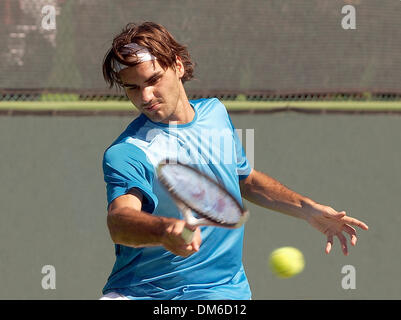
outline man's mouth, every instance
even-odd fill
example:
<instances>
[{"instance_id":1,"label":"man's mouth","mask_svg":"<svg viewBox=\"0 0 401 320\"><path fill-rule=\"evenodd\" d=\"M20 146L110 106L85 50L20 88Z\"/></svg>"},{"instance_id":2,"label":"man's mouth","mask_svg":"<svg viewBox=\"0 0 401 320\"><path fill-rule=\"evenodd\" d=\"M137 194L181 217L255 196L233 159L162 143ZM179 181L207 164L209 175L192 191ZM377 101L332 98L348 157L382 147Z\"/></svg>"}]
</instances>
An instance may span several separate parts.
<instances>
[{"instance_id":1,"label":"man's mouth","mask_svg":"<svg viewBox=\"0 0 401 320\"><path fill-rule=\"evenodd\" d=\"M156 103L148 107L143 108L148 111L152 111L156 110L159 106L160 104L158 103Z\"/></svg>"}]
</instances>

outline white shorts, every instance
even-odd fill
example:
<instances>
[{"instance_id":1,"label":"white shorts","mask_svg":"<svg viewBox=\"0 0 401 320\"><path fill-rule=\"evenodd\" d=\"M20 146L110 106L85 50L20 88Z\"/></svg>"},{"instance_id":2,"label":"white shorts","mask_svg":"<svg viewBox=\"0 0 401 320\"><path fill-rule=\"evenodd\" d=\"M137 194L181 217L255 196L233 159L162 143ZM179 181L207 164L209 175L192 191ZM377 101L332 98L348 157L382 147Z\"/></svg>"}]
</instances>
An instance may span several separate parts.
<instances>
[{"instance_id":1,"label":"white shorts","mask_svg":"<svg viewBox=\"0 0 401 320\"><path fill-rule=\"evenodd\" d=\"M102 296L99 300L130 300L130 299L123 295L115 292L110 292Z\"/></svg>"}]
</instances>

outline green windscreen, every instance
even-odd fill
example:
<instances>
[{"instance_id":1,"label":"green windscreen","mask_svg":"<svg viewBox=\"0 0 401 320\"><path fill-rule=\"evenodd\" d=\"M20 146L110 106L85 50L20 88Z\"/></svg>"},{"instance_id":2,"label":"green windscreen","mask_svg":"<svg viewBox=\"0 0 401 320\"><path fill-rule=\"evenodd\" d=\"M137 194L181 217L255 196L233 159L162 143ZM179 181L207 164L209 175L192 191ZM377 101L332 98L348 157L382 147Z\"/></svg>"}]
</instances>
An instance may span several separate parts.
<instances>
[{"instance_id":1,"label":"green windscreen","mask_svg":"<svg viewBox=\"0 0 401 320\"><path fill-rule=\"evenodd\" d=\"M0 57L0 89L53 89L109 92L101 73L102 60L114 37L129 22L153 21L164 25L178 41L186 45L196 65L195 79L186 85L186 89L207 94L226 91L237 92L261 91L266 92L372 91L401 92L401 3L397 1L360 0L356 1L286 0L175 1L89 0L60 1L54 0L0 0ZM49 23L43 10L46 5L54 6L56 12L55 27L49 30L43 29L43 22ZM349 11L341 12L345 5L352 5L355 10L354 28L345 29L343 23L350 24Z\"/></svg>"}]
</instances>

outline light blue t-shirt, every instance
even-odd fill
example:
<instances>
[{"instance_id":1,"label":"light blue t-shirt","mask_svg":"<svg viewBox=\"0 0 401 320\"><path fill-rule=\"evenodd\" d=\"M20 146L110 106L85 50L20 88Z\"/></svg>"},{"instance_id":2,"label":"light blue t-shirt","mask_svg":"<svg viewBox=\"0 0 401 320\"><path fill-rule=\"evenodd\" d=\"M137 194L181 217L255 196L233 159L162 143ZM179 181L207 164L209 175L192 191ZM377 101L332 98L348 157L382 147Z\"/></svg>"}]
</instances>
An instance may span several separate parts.
<instances>
[{"instance_id":1,"label":"light blue t-shirt","mask_svg":"<svg viewBox=\"0 0 401 320\"><path fill-rule=\"evenodd\" d=\"M239 182L250 174L251 168L235 130L225 107L217 98L192 100L190 102L196 114L190 123L177 125L155 123L142 114L132 122L104 153L103 164L104 177L106 184L108 205L117 197L126 194L132 187L140 190L144 197L142 210L157 215L182 219L182 216L173 201L157 180L155 169L159 162L167 158L174 159L197 168L226 187L238 201L242 203ZM132 299L187 299L191 300L250 299L251 293L242 262L242 255L244 227L237 229L229 229L210 226L201 227L202 244L199 251L188 257L177 256L161 246L156 247L134 248L121 245L115 245L116 262L103 290L104 294L114 290Z\"/></svg>"}]
</instances>

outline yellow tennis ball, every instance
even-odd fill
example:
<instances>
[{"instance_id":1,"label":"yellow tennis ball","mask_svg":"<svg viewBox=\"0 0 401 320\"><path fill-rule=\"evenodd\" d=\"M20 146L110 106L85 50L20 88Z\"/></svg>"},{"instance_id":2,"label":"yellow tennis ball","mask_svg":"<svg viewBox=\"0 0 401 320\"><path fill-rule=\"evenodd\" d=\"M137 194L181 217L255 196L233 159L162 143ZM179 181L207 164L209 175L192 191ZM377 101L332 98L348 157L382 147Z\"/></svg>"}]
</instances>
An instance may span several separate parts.
<instances>
[{"instance_id":1,"label":"yellow tennis ball","mask_svg":"<svg viewBox=\"0 0 401 320\"><path fill-rule=\"evenodd\" d=\"M270 254L269 259L269 264L272 271L277 277L282 278L288 278L293 276L303 271L305 263L304 261L304 257L301 251L296 248L292 247L282 247L277 249L276 249Z\"/></svg>"}]
</instances>

